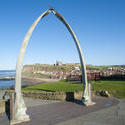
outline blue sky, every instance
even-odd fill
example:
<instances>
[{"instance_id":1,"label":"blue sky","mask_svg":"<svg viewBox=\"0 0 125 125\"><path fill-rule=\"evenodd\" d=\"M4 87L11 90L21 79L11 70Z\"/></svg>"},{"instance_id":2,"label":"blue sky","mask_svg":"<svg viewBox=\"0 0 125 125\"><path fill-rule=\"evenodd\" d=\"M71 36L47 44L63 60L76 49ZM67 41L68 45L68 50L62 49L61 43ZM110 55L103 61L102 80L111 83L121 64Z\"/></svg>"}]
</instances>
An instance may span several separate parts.
<instances>
[{"instance_id":1,"label":"blue sky","mask_svg":"<svg viewBox=\"0 0 125 125\"><path fill-rule=\"evenodd\" d=\"M100 65L106 65L125 64L125 56L124 52L125 48L125 0L10 0L0 0L0 17L1 15L0 22L0 69L15 69L17 57L20 49L20 47L26 33L30 27L37 17L47 9L49 5L53 6L58 12L60 12L70 25L76 34L78 38L85 55L85 57L87 64ZM58 60L64 63L79 62L79 58L74 42L72 38L63 24L52 14L51 14L46 17L40 21L33 33L28 46L24 60L24 64L44 63L50 64L54 64Z\"/></svg>"}]
</instances>

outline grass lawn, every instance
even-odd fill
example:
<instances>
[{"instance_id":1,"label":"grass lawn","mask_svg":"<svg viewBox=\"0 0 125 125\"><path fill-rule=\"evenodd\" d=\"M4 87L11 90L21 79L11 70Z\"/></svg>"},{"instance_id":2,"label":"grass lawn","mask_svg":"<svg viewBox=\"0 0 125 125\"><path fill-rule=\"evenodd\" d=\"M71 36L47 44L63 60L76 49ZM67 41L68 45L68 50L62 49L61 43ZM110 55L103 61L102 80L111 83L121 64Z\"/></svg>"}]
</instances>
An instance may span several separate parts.
<instances>
[{"instance_id":1,"label":"grass lawn","mask_svg":"<svg viewBox=\"0 0 125 125\"><path fill-rule=\"evenodd\" d=\"M73 82L66 82L65 80L61 80L58 82L45 83L37 84L39 85L30 86L22 89L25 91L25 90L28 91L43 91L58 92L70 92L79 91L83 91L83 87L81 83L77 81Z\"/></svg>"},{"instance_id":2,"label":"grass lawn","mask_svg":"<svg viewBox=\"0 0 125 125\"><path fill-rule=\"evenodd\" d=\"M83 85L79 82L78 81L72 82L67 82L64 80L62 80L58 82L48 83L42 83L37 85L31 86L24 88L23 87L23 91L41 91L56 92L72 92L83 91ZM97 90L106 90L115 97L120 98L125 98L125 81L95 81L97 82L91 81L92 85L92 90L96 91Z\"/></svg>"},{"instance_id":3,"label":"grass lawn","mask_svg":"<svg viewBox=\"0 0 125 125\"><path fill-rule=\"evenodd\" d=\"M99 81L95 82L92 86L92 89L95 90L106 90L112 95L115 97L120 98L125 98L125 81Z\"/></svg>"}]
</instances>

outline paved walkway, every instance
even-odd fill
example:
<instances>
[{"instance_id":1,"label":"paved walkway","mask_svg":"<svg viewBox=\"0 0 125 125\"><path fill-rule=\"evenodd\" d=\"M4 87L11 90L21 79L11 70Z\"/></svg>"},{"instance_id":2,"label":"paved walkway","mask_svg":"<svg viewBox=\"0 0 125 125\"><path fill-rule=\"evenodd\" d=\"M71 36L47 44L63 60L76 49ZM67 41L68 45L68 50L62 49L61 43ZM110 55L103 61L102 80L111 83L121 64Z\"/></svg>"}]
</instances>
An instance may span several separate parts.
<instances>
[{"instance_id":1,"label":"paved walkway","mask_svg":"<svg viewBox=\"0 0 125 125\"><path fill-rule=\"evenodd\" d=\"M81 105L81 102L77 101L73 103L74 102L69 102L49 101L37 100L27 99L25 100L28 107L28 114L30 115L31 121L26 123L22 123L18 125L125 125L125 98L124 100L120 100L120 104L117 100L109 98L95 97L94 100L96 103L96 105L88 107ZM7 117L5 115L1 115L3 116L0 116L0 125L9 125Z\"/></svg>"},{"instance_id":2,"label":"paved walkway","mask_svg":"<svg viewBox=\"0 0 125 125\"><path fill-rule=\"evenodd\" d=\"M119 101L121 102L117 105L113 106L111 106L111 107L100 110L86 114L87 115L83 115L79 117L72 119L56 124L57 125L125 125L125 99Z\"/></svg>"},{"instance_id":3,"label":"paved walkway","mask_svg":"<svg viewBox=\"0 0 125 125\"><path fill-rule=\"evenodd\" d=\"M24 99L25 103L28 108L31 107L33 108L35 106L41 106L49 104L52 104L60 102L61 101L51 100L47 100L37 99L27 98L25 97Z\"/></svg>"}]
</instances>

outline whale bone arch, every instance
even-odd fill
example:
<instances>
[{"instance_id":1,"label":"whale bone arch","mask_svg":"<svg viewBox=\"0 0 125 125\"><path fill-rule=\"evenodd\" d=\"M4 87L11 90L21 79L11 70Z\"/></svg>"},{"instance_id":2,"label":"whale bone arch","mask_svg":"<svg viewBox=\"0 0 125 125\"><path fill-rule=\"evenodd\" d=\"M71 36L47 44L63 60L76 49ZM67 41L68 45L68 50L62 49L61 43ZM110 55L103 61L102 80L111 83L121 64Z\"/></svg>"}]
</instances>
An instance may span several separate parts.
<instances>
[{"instance_id":1,"label":"whale bone arch","mask_svg":"<svg viewBox=\"0 0 125 125\"><path fill-rule=\"evenodd\" d=\"M78 51L81 65L82 73L82 79L84 90L83 94L83 98L82 100L85 105L87 105L87 106L92 104L91 97L88 91L88 86L86 70L85 61L83 53L78 40L75 34L68 23L66 21L55 9L51 8L50 9L46 11L41 15L37 18L28 31L24 39L20 49L19 55L17 61L16 69L15 86L15 94L14 111L14 116L10 123L10 124L14 124L30 120L29 115L26 114L26 110L27 110L21 91L21 75L23 67L23 61L26 49L30 38L36 26L41 19L50 13L50 11L64 24L70 33L73 38Z\"/></svg>"}]
</instances>

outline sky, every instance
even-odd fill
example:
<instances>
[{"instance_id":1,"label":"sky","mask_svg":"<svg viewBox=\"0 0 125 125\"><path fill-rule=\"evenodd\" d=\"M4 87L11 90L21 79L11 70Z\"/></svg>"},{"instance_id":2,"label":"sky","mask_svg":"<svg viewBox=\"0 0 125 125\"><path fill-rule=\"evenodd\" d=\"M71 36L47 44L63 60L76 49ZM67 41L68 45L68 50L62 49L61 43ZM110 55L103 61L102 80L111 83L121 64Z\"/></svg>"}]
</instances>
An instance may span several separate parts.
<instances>
[{"instance_id":1,"label":"sky","mask_svg":"<svg viewBox=\"0 0 125 125\"><path fill-rule=\"evenodd\" d=\"M17 59L21 45L26 34L28 30L32 24L42 13L48 9L48 6L52 6L63 16L75 32L85 56L86 63L94 65L121 65L125 64L125 11L125 0L0 0L0 70L7 69L15 69L16 65ZM71 36L64 25L51 13L48 15L39 22L32 35L29 42L25 55L24 60L24 64L33 64L37 63L44 64L52 64L56 63L56 60L61 61L64 63L79 63L79 58L78 53L73 40Z\"/></svg>"}]
</instances>

